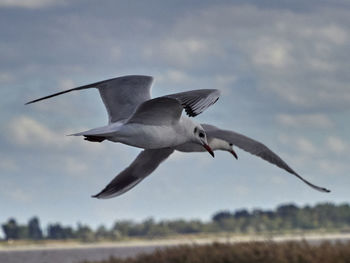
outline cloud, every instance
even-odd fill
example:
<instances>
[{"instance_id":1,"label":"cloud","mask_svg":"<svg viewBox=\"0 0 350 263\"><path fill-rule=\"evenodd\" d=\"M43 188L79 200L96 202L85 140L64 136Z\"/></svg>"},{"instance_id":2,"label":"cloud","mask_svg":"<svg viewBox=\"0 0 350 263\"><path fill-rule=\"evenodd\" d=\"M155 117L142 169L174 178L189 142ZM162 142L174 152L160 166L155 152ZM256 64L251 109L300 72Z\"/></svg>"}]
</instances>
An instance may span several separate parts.
<instances>
[{"instance_id":1,"label":"cloud","mask_svg":"<svg viewBox=\"0 0 350 263\"><path fill-rule=\"evenodd\" d=\"M211 77L219 71L228 72L233 72L241 78L253 78L257 91L270 98L271 103L284 103L309 109L348 109L350 104L350 91L348 87L349 79L345 69L350 67L350 47L348 43L350 30L347 26L348 20L348 11L335 8L330 10L321 8L316 12L299 12L292 9L274 8L276 9L261 8L251 5L227 4L218 6L213 6L194 12L177 21L173 28L168 29L168 36L160 36L158 41L164 45L157 49L146 45L146 50L152 50L151 54L152 60L162 59L172 66L186 68L186 70L202 70Z\"/></svg>"},{"instance_id":2,"label":"cloud","mask_svg":"<svg viewBox=\"0 0 350 263\"><path fill-rule=\"evenodd\" d=\"M350 100L350 91L347 86L348 81L347 77L339 78L343 69L349 66L349 62L338 58L349 51L348 45L346 45L348 32L341 25L331 24L324 24L317 18L312 15L305 17L299 14L289 14L283 22L277 17L274 18L285 24L283 30L273 26L270 30L265 31L263 39L269 39L264 41L252 41L253 44L242 50L250 57L252 62L251 66L255 69L259 76L258 83L261 92L276 94L282 101L305 108L348 108ZM338 14L341 18L344 14ZM304 21L302 25L299 21Z\"/></svg>"},{"instance_id":3,"label":"cloud","mask_svg":"<svg viewBox=\"0 0 350 263\"><path fill-rule=\"evenodd\" d=\"M309 127L314 128L330 128L334 126L334 123L329 119L327 115L323 114L301 114L297 115L287 114L278 114L276 117L278 123L288 127L301 128Z\"/></svg>"},{"instance_id":4,"label":"cloud","mask_svg":"<svg viewBox=\"0 0 350 263\"><path fill-rule=\"evenodd\" d=\"M299 154L307 156L311 154L315 154L317 152L316 148L311 140L303 136L292 136L285 134L281 134L278 136L278 140L282 143L294 148L294 150L298 152L298 156Z\"/></svg>"},{"instance_id":5,"label":"cloud","mask_svg":"<svg viewBox=\"0 0 350 263\"><path fill-rule=\"evenodd\" d=\"M326 145L328 149L335 153L340 154L344 153L347 151L348 147L347 143L342 140L341 138L334 136L329 136L326 141Z\"/></svg>"},{"instance_id":6,"label":"cloud","mask_svg":"<svg viewBox=\"0 0 350 263\"><path fill-rule=\"evenodd\" d=\"M113 46L110 51L110 53L113 59L116 60L120 59L122 55L122 48L118 46Z\"/></svg>"},{"instance_id":7,"label":"cloud","mask_svg":"<svg viewBox=\"0 0 350 263\"><path fill-rule=\"evenodd\" d=\"M314 154L316 151L316 149L311 140L309 140L303 137L298 137L296 141L296 146L299 150L301 152L305 154Z\"/></svg>"},{"instance_id":8,"label":"cloud","mask_svg":"<svg viewBox=\"0 0 350 263\"><path fill-rule=\"evenodd\" d=\"M319 27L310 25L305 27L300 30L299 34L307 38L312 38L319 39L324 41L325 40L332 44L341 45L345 44L348 38L348 32L339 25L335 24L330 24L323 27Z\"/></svg>"},{"instance_id":9,"label":"cloud","mask_svg":"<svg viewBox=\"0 0 350 263\"><path fill-rule=\"evenodd\" d=\"M186 72L175 69L170 69L161 74L157 75L157 80L156 78L157 83L167 83L172 82L170 83L175 83L179 84L180 83L188 82L192 79L191 78Z\"/></svg>"},{"instance_id":10,"label":"cloud","mask_svg":"<svg viewBox=\"0 0 350 263\"><path fill-rule=\"evenodd\" d=\"M306 156L313 155L313 157L321 158L333 158L334 154L338 154L343 156L347 156L347 152L350 150L348 142L337 136L333 135L328 135L325 137L319 139L317 144L315 141L304 136L295 136L287 134L280 134L278 137L279 142L283 144L288 145L294 148L294 150L298 152L298 154L303 154ZM340 156L336 156L335 159L340 162L339 157Z\"/></svg>"},{"instance_id":11,"label":"cloud","mask_svg":"<svg viewBox=\"0 0 350 263\"><path fill-rule=\"evenodd\" d=\"M53 5L61 2L62 1L52 0L0 0L0 7L11 7L30 8L39 8Z\"/></svg>"},{"instance_id":12,"label":"cloud","mask_svg":"<svg viewBox=\"0 0 350 263\"><path fill-rule=\"evenodd\" d=\"M338 176L346 173L349 169L350 168L341 161L329 159L320 159L317 163L320 171L322 171L322 173L329 175Z\"/></svg>"},{"instance_id":13,"label":"cloud","mask_svg":"<svg viewBox=\"0 0 350 263\"><path fill-rule=\"evenodd\" d=\"M222 95L229 95L231 94L233 89L232 90L233 85L237 82L237 76L233 74L224 75L220 74L219 74L215 76L215 88L219 89L221 91Z\"/></svg>"},{"instance_id":14,"label":"cloud","mask_svg":"<svg viewBox=\"0 0 350 263\"><path fill-rule=\"evenodd\" d=\"M26 116L21 116L12 120L8 125L8 135L13 143L22 146L28 146L35 145L39 147L42 146L52 146L50 145L60 146L56 139L58 135L56 133L37 121Z\"/></svg>"},{"instance_id":15,"label":"cloud","mask_svg":"<svg viewBox=\"0 0 350 263\"><path fill-rule=\"evenodd\" d=\"M80 160L75 157L69 156L71 157L66 158L64 162L65 164L64 166L66 171L70 174L76 176L87 176L85 175L89 173L89 163L84 163Z\"/></svg>"},{"instance_id":16,"label":"cloud","mask_svg":"<svg viewBox=\"0 0 350 263\"><path fill-rule=\"evenodd\" d=\"M20 186L16 184L8 183L5 182L0 185L1 195L6 196L10 201L14 201L18 203L30 204L32 201L34 196L32 191L31 190L31 189L24 188L24 189Z\"/></svg>"},{"instance_id":17,"label":"cloud","mask_svg":"<svg viewBox=\"0 0 350 263\"><path fill-rule=\"evenodd\" d=\"M107 145L98 143L89 143L83 140L74 136L67 136L65 135L75 133L71 130L54 130L41 123L36 120L24 115L13 118L7 125L7 139L14 145L24 148L35 147L35 149L46 149L50 148L54 152L66 150L74 150L76 152L92 153L97 154L106 150ZM79 130L86 130L88 129L82 128Z\"/></svg>"},{"instance_id":18,"label":"cloud","mask_svg":"<svg viewBox=\"0 0 350 263\"><path fill-rule=\"evenodd\" d=\"M209 57L213 55L219 55L219 50L215 48L211 40L207 39L203 39L192 36L186 37L178 37L172 38L166 37L159 42L157 50L152 44L144 49L143 53L144 53L145 58L151 59L158 58L163 59L167 63L172 66L183 68L192 68L206 60Z\"/></svg>"},{"instance_id":19,"label":"cloud","mask_svg":"<svg viewBox=\"0 0 350 263\"><path fill-rule=\"evenodd\" d=\"M28 8L39 8L60 4L66 1L50 0L0 0L0 8L3 7L9 7Z\"/></svg>"},{"instance_id":20,"label":"cloud","mask_svg":"<svg viewBox=\"0 0 350 263\"><path fill-rule=\"evenodd\" d=\"M349 78L346 69L350 67L349 56L350 52L348 43L349 39L348 16L346 11L339 8L324 9L319 6L316 13L311 11L299 12L292 8L261 8L259 4L253 5L234 3L217 5L205 5L187 12L164 23L160 23L159 17L151 18L140 14L137 19L123 18L129 29L114 26L119 18L111 19L98 13L87 18L85 9L78 14L74 12L58 16L54 14L46 26L34 24L37 29L31 37L38 40L44 34L48 40L34 43L41 46L40 53L34 53L18 45L18 39L9 39L16 59L10 58L4 62L15 66L19 75L26 68L36 68L30 73L42 74L43 70L62 78L69 74L87 76L99 68L104 67L98 77L134 70L162 73L169 71L173 74L172 78L182 80L184 75L212 79L219 75L238 75L237 84L242 79L249 79L256 90L269 98L272 104L285 103L310 109L328 108L333 109L348 109L350 104ZM22 61L23 56L28 61L40 61L37 65ZM14 25L18 31L24 26L20 23ZM55 61L50 66L46 67L48 61ZM53 51L51 43L57 43ZM3 50L5 56L10 52ZM85 66L92 64L96 67Z\"/></svg>"},{"instance_id":21,"label":"cloud","mask_svg":"<svg viewBox=\"0 0 350 263\"><path fill-rule=\"evenodd\" d=\"M0 155L0 171L15 171L19 169L18 165L17 165L16 161L3 155Z\"/></svg>"},{"instance_id":22,"label":"cloud","mask_svg":"<svg viewBox=\"0 0 350 263\"><path fill-rule=\"evenodd\" d=\"M0 83L11 83L9 82L13 81L14 78L13 78L12 74L11 74L7 72L0 72Z\"/></svg>"},{"instance_id":23,"label":"cloud","mask_svg":"<svg viewBox=\"0 0 350 263\"><path fill-rule=\"evenodd\" d=\"M328 40L338 45L342 45L345 44L348 39L348 32L344 29L341 27L334 24L332 24L322 29L322 31L321 31L326 38L328 38Z\"/></svg>"},{"instance_id":24,"label":"cloud","mask_svg":"<svg viewBox=\"0 0 350 263\"><path fill-rule=\"evenodd\" d=\"M65 79L61 79L59 85L59 89L62 90L66 90L71 89L75 87L76 87L76 85L73 80L64 78Z\"/></svg>"},{"instance_id":25,"label":"cloud","mask_svg":"<svg viewBox=\"0 0 350 263\"><path fill-rule=\"evenodd\" d=\"M270 66L276 68L282 68L286 67L291 60L292 60L289 52L290 46L287 42L279 42L275 39L271 39L264 37L257 41L257 48L253 50L255 52L252 56L253 63L257 65L266 66Z\"/></svg>"}]
</instances>

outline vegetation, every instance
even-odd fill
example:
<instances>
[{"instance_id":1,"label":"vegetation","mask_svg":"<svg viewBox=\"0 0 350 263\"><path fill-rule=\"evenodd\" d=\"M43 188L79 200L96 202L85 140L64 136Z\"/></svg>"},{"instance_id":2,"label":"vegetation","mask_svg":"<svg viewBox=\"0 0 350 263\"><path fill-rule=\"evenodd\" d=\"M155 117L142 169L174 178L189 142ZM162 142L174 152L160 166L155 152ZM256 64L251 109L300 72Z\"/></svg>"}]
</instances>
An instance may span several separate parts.
<instances>
[{"instance_id":1,"label":"vegetation","mask_svg":"<svg viewBox=\"0 0 350 263\"><path fill-rule=\"evenodd\" d=\"M230 262L235 263L324 263L350 263L350 243L323 243L318 246L309 245L307 242L288 242L284 243L262 242L256 242L254 243L222 244L217 244L198 246L187 246L171 247L166 249L158 250L151 254L145 254L130 258L125 259L111 258L108 260L96 262L94 263L226 263Z\"/></svg>"},{"instance_id":2,"label":"vegetation","mask_svg":"<svg viewBox=\"0 0 350 263\"><path fill-rule=\"evenodd\" d=\"M27 225L19 225L13 217L1 226L6 240L40 240L44 239L53 240L79 239L83 241L112 240L118 240L122 238L135 237L144 237L148 238L161 237L178 234L212 233L227 232L243 234L250 233L281 233L302 230L350 231L350 208L349 204L336 205L328 203L323 203L312 207L308 206L298 207L292 204L282 205L273 211L256 209L251 211L245 210L239 210L234 212L226 211L222 211L213 215L212 220L208 222L204 222L197 220L166 220L157 222L152 219L148 219L140 223L138 223L128 220L116 221L112 228L108 229L101 225L95 232L89 226L78 224L76 228L68 226L63 226L58 223L48 225L44 232L41 228L40 223L37 217L30 219Z\"/></svg>"}]
</instances>

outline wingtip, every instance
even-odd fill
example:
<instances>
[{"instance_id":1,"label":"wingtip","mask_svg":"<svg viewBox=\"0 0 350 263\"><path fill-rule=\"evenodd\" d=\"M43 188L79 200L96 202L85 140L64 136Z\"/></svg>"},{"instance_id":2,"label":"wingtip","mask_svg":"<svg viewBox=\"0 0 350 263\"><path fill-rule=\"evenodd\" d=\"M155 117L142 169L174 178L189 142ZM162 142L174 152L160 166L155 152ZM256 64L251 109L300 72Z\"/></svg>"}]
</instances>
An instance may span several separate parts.
<instances>
[{"instance_id":1,"label":"wingtip","mask_svg":"<svg viewBox=\"0 0 350 263\"><path fill-rule=\"evenodd\" d=\"M328 189L323 187L315 187L315 189L321 192L329 193L332 191Z\"/></svg>"},{"instance_id":2,"label":"wingtip","mask_svg":"<svg viewBox=\"0 0 350 263\"><path fill-rule=\"evenodd\" d=\"M324 188L324 192L330 193L331 191L331 190Z\"/></svg>"},{"instance_id":3,"label":"wingtip","mask_svg":"<svg viewBox=\"0 0 350 263\"><path fill-rule=\"evenodd\" d=\"M52 97L53 96L51 95L37 99L35 99L25 103L25 105L27 105L40 101L45 99L48 98Z\"/></svg>"},{"instance_id":4,"label":"wingtip","mask_svg":"<svg viewBox=\"0 0 350 263\"><path fill-rule=\"evenodd\" d=\"M94 194L96 195L91 195L91 198L94 198L99 199L98 195L99 197L99 194Z\"/></svg>"},{"instance_id":5,"label":"wingtip","mask_svg":"<svg viewBox=\"0 0 350 263\"><path fill-rule=\"evenodd\" d=\"M104 199L105 198L103 194L104 191L102 191L98 193L90 196L93 198L100 199Z\"/></svg>"},{"instance_id":6,"label":"wingtip","mask_svg":"<svg viewBox=\"0 0 350 263\"><path fill-rule=\"evenodd\" d=\"M93 198L100 199L106 199L111 198L107 195L106 195L104 190L102 190L102 191L96 194L90 196Z\"/></svg>"}]
</instances>

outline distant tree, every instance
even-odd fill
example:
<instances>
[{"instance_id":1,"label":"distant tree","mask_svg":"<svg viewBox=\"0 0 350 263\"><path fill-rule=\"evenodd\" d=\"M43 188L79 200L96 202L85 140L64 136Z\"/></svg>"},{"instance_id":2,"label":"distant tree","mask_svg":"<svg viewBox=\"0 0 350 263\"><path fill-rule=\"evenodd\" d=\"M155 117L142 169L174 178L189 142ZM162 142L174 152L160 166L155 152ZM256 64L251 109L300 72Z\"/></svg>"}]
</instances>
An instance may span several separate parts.
<instances>
[{"instance_id":1,"label":"distant tree","mask_svg":"<svg viewBox=\"0 0 350 263\"><path fill-rule=\"evenodd\" d=\"M282 217L283 218L291 217L295 217L299 209L296 205L292 204L285 204L287 205L282 205L278 207L276 212L278 216Z\"/></svg>"},{"instance_id":2,"label":"distant tree","mask_svg":"<svg viewBox=\"0 0 350 263\"><path fill-rule=\"evenodd\" d=\"M170 223L166 221L162 221L160 222L155 224L150 230L149 235L153 237L154 236L165 236L173 234L177 234L176 233L173 229L170 228L169 224Z\"/></svg>"},{"instance_id":3,"label":"distant tree","mask_svg":"<svg viewBox=\"0 0 350 263\"><path fill-rule=\"evenodd\" d=\"M135 224L136 225L133 221L129 220L122 220L120 221L116 221L113 227L112 228L112 232L113 230L116 234L117 232L119 236L130 236L130 233L133 228L135 228Z\"/></svg>"},{"instance_id":4,"label":"distant tree","mask_svg":"<svg viewBox=\"0 0 350 263\"><path fill-rule=\"evenodd\" d=\"M22 240L25 239L29 239L29 233L28 226L26 225L19 225L18 228L19 230L19 234L18 235L20 236L17 238Z\"/></svg>"},{"instance_id":5,"label":"distant tree","mask_svg":"<svg viewBox=\"0 0 350 263\"><path fill-rule=\"evenodd\" d=\"M76 233L76 237L85 242L90 242L95 240L95 236L93 232L90 227L86 226L88 225L83 225L79 223L75 235Z\"/></svg>"},{"instance_id":6,"label":"distant tree","mask_svg":"<svg viewBox=\"0 0 350 263\"><path fill-rule=\"evenodd\" d=\"M187 234L193 233L197 233L201 231L203 227L203 225L200 221L196 220L187 221L183 220L175 220L167 222L168 228L173 231L172 232L176 233Z\"/></svg>"},{"instance_id":7,"label":"distant tree","mask_svg":"<svg viewBox=\"0 0 350 263\"><path fill-rule=\"evenodd\" d=\"M15 240L19 239L20 235L20 230L15 219L12 218L8 220L8 222L2 225L2 228L5 235L5 239L8 240Z\"/></svg>"},{"instance_id":8,"label":"distant tree","mask_svg":"<svg viewBox=\"0 0 350 263\"><path fill-rule=\"evenodd\" d=\"M28 223L28 237L33 240L39 240L43 238L42 228L41 230L39 219L36 217L34 217L30 219Z\"/></svg>"},{"instance_id":9,"label":"distant tree","mask_svg":"<svg viewBox=\"0 0 350 263\"><path fill-rule=\"evenodd\" d=\"M96 238L99 239L113 239L113 236L110 230L109 232L104 225L102 225L98 227L95 233Z\"/></svg>"},{"instance_id":10,"label":"distant tree","mask_svg":"<svg viewBox=\"0 0 350 263\"><path fill-rule=\"evenodd\" d=\"M57 223L58 224L52 224L48 225L47 232L47 238L50 239L63 239L64 237L63 230L61 225Z\"/></svg>"},{"instance_id":11,"label":"distant tree","mask_svg":"<svg viewBox=\"0 0 350 263\"><path fill-rule=\"evenodd\" d=\"M213 221L215 222L219 222L226 219L230 218L234 215L230 214L232 213L228 211L223 211L219 212L215 214L214 215L212 218Z\"/></svg>"},{"instance_id":12,"label":"distant tree","mask_svg":"<svg viewBox=\"0 0 350 263\"><path fill-rule=\"evenodd\" d=\"M152 218L148 218L141 223L141 227L139 229L138 233L134 233L137 235L145 236L146 235L152 235L153 230L156 228L156 224L154 219Z\"/></svg>"},{"instance_id":13,"label":"distant tree","mask_svg":"<svg viewBox=\"0 0 350 263\"><path fill-rule=\"evenodd\" d=\"M76 238L76 235L71 227L63 227L58 223L54 224L52 224L48 225L47 230L47 239L69 239Z\"/></svg>"},{"instance_id":14,"label":"distant tree","mask_svg":"<svg viewBox=\"0 0 350 263\"><path fill-rule=\"evenodd\" d=\"M250 217L250 213L245 209L241 209L243 210L237 210L234 214L234 218L238 219L243 218L248 218Z\"/></svg>"}]
</instances>

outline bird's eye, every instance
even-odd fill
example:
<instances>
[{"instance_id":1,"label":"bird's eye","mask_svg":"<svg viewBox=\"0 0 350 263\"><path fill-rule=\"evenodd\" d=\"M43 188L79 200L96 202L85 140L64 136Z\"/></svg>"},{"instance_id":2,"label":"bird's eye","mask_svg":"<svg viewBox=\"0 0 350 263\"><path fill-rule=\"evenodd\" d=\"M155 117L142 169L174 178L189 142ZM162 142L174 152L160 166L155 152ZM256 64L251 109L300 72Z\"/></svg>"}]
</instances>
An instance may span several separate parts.
<instances>
[{"instance_id":1,"label":"bird's eye","mask_svg":"<svg viewBox=\"0 0 350 263\"><path fill-rule=\"evenodd\" d=\"M233 144L231 143L228 144L231 146L233 146Z\"/></svg>"},{"instance_id":2,"label":"bird's eye","mask_svg":"<svg viewBox=\"0 0 350 263\"><path fill-rule=\"evenodd\" d=\"M194 128L194 133L197 133L197 127Z\"/></svg>"},{"instance_id":3,"label":"bird's eye","mask_svg":"<svg viewBox=\"0 0 350 263\"><path fill-rule=\"evenodd\" d=\"M204 133L200 132L199 135L199 137L203 138L204 137L205 137Z\"/></svg>"}]
</instances>

